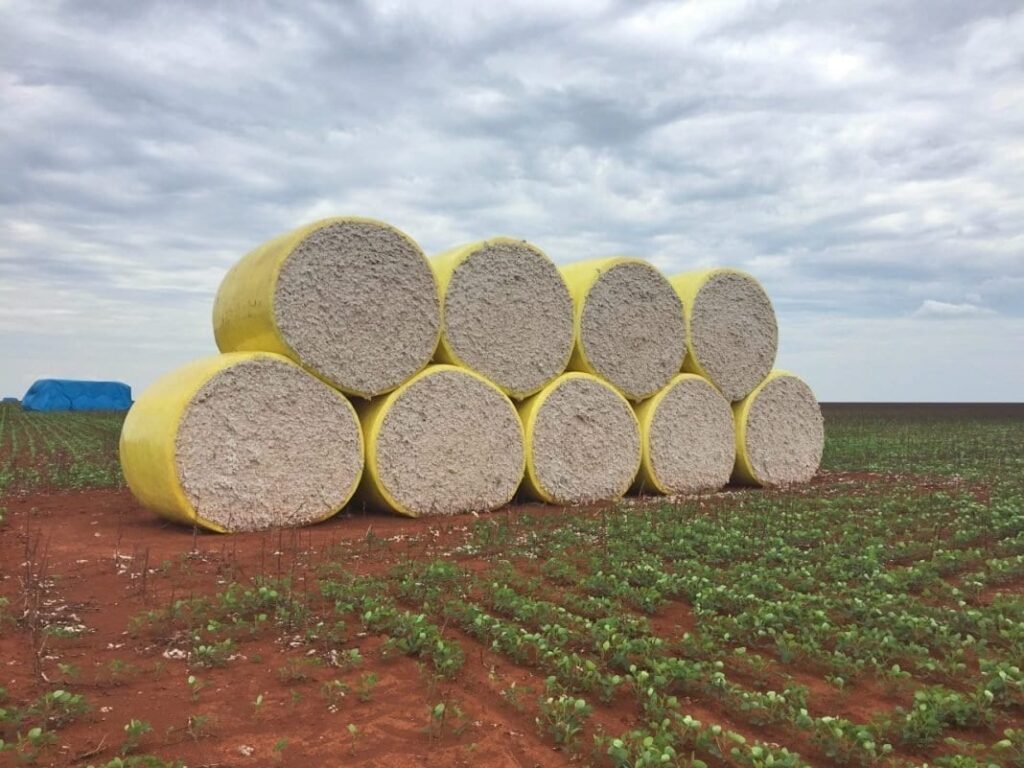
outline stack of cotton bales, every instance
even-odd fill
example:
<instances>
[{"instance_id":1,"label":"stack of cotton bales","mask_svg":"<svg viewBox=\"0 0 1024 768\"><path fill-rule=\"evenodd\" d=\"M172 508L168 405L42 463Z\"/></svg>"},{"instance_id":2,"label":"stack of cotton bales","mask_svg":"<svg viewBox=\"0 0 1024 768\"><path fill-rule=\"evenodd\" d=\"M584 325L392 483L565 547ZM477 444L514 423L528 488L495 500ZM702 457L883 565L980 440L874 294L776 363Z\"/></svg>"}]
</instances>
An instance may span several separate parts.
<instances>
[{"instance_id":1,"label":"stack of cotton bales","mask_svg":"<svg viewBox=\"0 0 1024 768\"><path fill-rule=\"evenodd\" d=\"M214 306L214 332L221 355L195 362L162 378L140 397L126 419L121 441L122 465L130 488L142 503L171 519L220 531L245 531L306 524L329 518L355 497L356 502L411 516L490 510L508 503L517 494L549 503L576 504L619 498L630 489L669 494L718 489L730 479L755 484L783 484L810 479L820 459L823 437L820 413L808 387L788 373L772 372L778 335L771 304L755 280L735 270L702 271L667 279L652 266L636 258L603 259L556 267L540 249L522 241L498 238L466 245L427 259L411 237L383 223L362 218L336 218L310 224L266 243L245 256L224 278Z\"/></svg>"},{"instance_id":2,"label":"stack of cotton bales","mask_svg":"<svg viewBox=\"0 0 1024 768\"><path fill-rule=\"evenodd\" d=\"M820 463L824 444L824 430L820 407L811 389L794 374L773 369L778 345L777 323L769 297L753 277L736 269L718 268L687 272L670 279L685 307L687 322L687 358L683 368L709 381L733 406L736 460L732 478L738 482L759 485L786 485L811 480Z\"/></svg>"}]
</instances>

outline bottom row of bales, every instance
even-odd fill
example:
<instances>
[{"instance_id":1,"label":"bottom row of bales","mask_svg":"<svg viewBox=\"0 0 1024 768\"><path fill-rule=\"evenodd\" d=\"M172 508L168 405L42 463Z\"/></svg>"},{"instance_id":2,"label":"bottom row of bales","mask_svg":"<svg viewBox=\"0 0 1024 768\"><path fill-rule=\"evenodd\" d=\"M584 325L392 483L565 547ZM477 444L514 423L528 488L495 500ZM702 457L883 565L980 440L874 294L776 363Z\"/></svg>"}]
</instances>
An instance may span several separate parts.
<instances>
[{"instance_id":1,"label":"bottom row of bales","mask_svg":"<svg viewBox=\"0 0 1024 768\"><path fill-rule=\"evenodd\" d=\"M775 370L749 396L731 406L713 386L696 374L680 374L648 400L632 406L618 391L592 374L568 372L517 405L485 378L453 365L431 365L388 395L353 405L343 395L280 355L244 351L200 360L164 377L139 398L126 418L121 439L121 461L129 487L142 504L169 519L226 533L311 524L333 516L351 500L410 516L490 510L510 502L518 490L525 498L562 505L612 500L628 492L676 494L716 490L732 480L754 485L782 485L810 480L820 463L824 439L821 412L810 388L795 375Z\"/></svg>"}]
</instances>

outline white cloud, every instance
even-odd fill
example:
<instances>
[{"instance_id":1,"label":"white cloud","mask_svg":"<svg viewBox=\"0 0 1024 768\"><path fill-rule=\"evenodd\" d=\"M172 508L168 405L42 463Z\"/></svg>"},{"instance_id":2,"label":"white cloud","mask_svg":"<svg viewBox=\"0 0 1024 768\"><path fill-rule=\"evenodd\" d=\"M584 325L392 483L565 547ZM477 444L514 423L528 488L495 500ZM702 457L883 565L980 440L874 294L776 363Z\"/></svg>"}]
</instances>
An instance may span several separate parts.
<instances>
[{"instance_id":1,"label":"white cloud","mask_svg":"<svg viewBox=\"0 0 1024 768\"><path fill-rule=\"evenodd\" d=\"M1024 112L1024 72L1018 40L1024 12L1014 0L936 5L928 0L892 4L727 0L481 3L303 2L137 4L16 0L0 4L0 316L0 394L19 393L39 374L120 376L141 387L181 359L211 351L210 306L220 273L253 245L311 218L354 212L390 221L418 239L429 254L471 239L507 233L533 240L559 263L612 252L647 256L668 273L717 263L743 266L761 277L780 312L785 362L820 383L823 400L846 395L857 380L833 378L834 360L791 341L844 323L874 323L872 345L848 351L847 364L906 382L899 396L914 398L913 334L957 331L965 349L988 349L969 340L1024 316ZM997 376L936 377L953 398L986 399ZM1003 362L975 356L975 369L1007 372ZM888 321L904 330L900 337L883 332Z\"/></svg>"},{"instance_id":2,"label":"white cloud","mask_svg":"<svg viewBox=\"0 0 1024 768\"><path fill-rule=\"evenodd\" d=\"M995 314L993 310L970 303L949 303L930 299L924 301L918 309L912 314L916 317L927 318L956 318L985 316Z\"/></svg>"}]
</instances>

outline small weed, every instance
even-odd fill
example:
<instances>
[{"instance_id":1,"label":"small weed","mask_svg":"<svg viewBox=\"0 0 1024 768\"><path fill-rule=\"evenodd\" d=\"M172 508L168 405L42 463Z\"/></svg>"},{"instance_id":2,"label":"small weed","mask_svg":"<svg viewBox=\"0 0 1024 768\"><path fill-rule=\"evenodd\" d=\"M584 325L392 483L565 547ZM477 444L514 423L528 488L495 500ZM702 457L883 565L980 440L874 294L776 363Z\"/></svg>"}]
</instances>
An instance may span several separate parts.
<instances>
[{"instance_id":1,"label":"small weed","mask_svg":"<svg viewBox=\"0 0 1024 768\"><path fill-rule=\"evenodd\" d=\"M360 676L359 683L357 689L357 695L360 701L364 703L371 701L373 691L379 682L378 676L374 673L368 672Z\"/></svg>"},{"instance_id":2,"label":"small weed","mask_svg":"<svg viewBox=\"0 0 1024 768\"><path fill-rule=\"evenodd\" d=\"M137 674L138 668L132 664L119 659L112 659L107 666L107 670L110 680L113 684L118 685L125 683Z\"/></svg>"},{"instance_id":3,"label":"small weed","mask_svg":"<svg viewBox=\"0 0 1024 768\"><path fill-rule=\"evenodd\" d=\"M287 659L286 663L277 669L277 676L282 683L288 685L293 685L309 681L312 677L311 672L311 668L321 665L322 663L320 659L316 657L292 657Z\"/></svg>"},{"instance_id":4,"label":"small weed","mask_svg":"<svg viewBox=\"0 0 1024 768\"><path fill-rule=\"evenodd\" d=\"M67 663L58 663L58 668L61 674L62 679L66 682L76 681L80 676L80 669L75 665Z\"/></svg>"},{"instance_id":5,"label":"small weed","mask_svg":"<svg viewBox=\"0 0 1024 768\"><path fill-rule=\"evenodd\" d=\"M322 691L329 708L337 708L350 690L350 686L342 681L335 679L323 684Z\"/></svg>"},{"instance_id":6,"label":"small weed","mask_svg":"<svg viewBox=\"0 0 1024 768\"><path fill-rule=\"evenodd\" d=\"M214 722L212 717L208 715L192 715L188 718L187 727L187 733L193 740L198 742L200 739L211 736Z\"/></svg>"},{"instance_id":7,"label":"small weed","mask_svg":"<svg viewBox=\"0 0 1024 768\"><path fill-rule=\"evenodd\" d=\"M131 719L124 727L125 738L121 748L121 755L129 755L137 750L143 737L152 731L152 726L147 722L135 719Z\"/></svg>"},{"instance_id":8,"label":"small weed","mask_svg":"<svg viewBox=\"0 0 1024 768\"><path fill-rule=\"evenodd\" d=\"M358 648L353 648L340 653L336 653L332 655L332 663L336 666L346 671L354 670L363 664L364 660Z\"/></svg>"},{"instance_id":9,"label":"small weed","mask_svg":"<svg viewBox=\"0 0 1024 768\"><path fill-rule=\"evenodd\" d=\"M518 688L514 681L509 687L501 690L500 695L505 702L509 704L515 711L521 713L525 711L525 706L521 698L523 695L527 695L532 692L528 689Z\"/></svg>"},{"instance_id":10,"label":"small weed","mask_svg":"<svg viewBox=\"0 0 1024 768\"><path fill-rule=\"evenodd\" d=\"M189 675L187 679L187 685L189 689L191 702L195 702L198 701L200 691L206 686L203 681L194 675Z\"/></svg>"},{"instance_id":11,"label":"small weed","mask_svg":"<svg viewBox=\"0 0 1024 768\"><path fill-rule=\"evenodd\" d=\"M282 738L275 742L273 749L274 758L277 762L283 760L283 755L289 744L288 739Z\"/></svg>"}]
</instances>

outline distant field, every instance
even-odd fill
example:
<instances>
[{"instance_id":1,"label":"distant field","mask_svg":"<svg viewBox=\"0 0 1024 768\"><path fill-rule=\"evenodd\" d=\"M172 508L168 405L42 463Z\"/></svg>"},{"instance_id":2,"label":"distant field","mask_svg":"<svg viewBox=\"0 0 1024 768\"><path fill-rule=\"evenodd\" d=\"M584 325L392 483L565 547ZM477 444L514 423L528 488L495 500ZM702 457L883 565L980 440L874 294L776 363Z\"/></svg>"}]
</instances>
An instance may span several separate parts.
<instances>
[{"instance_id":1,"label":"distant field","mask_svg":"<svg viewBox=\"0 0 1024 768\"><path fill-rule=\"evenodd\" d=\"M120 416L1 413L0 457L7 497L0 500L0 563L10 564L0 583L0 657L9 660L0 694L0 746L28 765L235 765L470 766L747 767L1023 768L1024 753L1024 406L826 406L827 441L823 470L811 484L782 491L739 489L674 501L651 499L573 510L520 504L488 515L407 520L359 511L298 531L217 537L163 523L135 505L122 485L115 458ZM157 757L115 762L119 752Z\"/></svg>"},{"instance_id":2,"label":"distant field","mask_svg":"<svg viewBox=\"0 0 1024 768\"><path fill-rule=\"evenodd\" d=\"M951 475L1012 478L1024 472L1024 404L829 404L824 406L827 436L823 467L828 469Z\"/></svg>"},{"instance_id":3,"label":"distant field","mask_svg":"<svg viewBox=\"0 0 1024 768\"><path fill-rule=\"evenodd\" d=\"M7 492L41 490L68 490L86 488L109 488L123 485L117 454L117 445L124 413L41 413L27 412L15 405L0 405L0 496Z\"/></svg>"}]
</instances>

